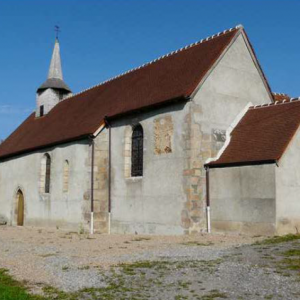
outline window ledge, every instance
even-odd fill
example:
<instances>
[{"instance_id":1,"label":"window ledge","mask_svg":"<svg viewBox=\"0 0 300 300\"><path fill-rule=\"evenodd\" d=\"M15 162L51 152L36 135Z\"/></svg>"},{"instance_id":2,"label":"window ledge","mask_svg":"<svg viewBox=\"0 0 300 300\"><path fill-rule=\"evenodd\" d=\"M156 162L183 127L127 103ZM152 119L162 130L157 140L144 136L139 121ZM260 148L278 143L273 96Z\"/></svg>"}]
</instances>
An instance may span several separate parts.
<instances>
[{"instance_id":1,"label":"window ledge","mask_svg":"<svg viewBox=\"0 0 300 300\"><path fill-rule=\"evenodd\" d=\"M142 180L143 178L143 176L135 176L137 177L132 177L126 178L126 181L133 182L137 182Z\"/></svg>"}]
</instances>

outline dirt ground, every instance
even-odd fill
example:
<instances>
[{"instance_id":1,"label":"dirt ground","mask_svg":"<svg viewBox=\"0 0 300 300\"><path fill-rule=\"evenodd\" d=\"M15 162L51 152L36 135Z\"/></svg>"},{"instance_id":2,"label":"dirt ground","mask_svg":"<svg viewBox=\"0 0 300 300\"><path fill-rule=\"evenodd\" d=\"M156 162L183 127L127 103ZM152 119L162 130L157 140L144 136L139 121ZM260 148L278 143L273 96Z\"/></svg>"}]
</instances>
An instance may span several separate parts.
<instances>
[{"instance_id":1,"label":"dirt ground","mask_svg":"<svg viewBox=\"0 0 300 300\"><path fill-rule=\"evenodd\" d=\"M299 239L285 240L272 243L264 243L262 237L250 237L237 235L208 234L185 236L103 235L89 235L38 228L0 226L0 268L8 269L11 275L18 280L24 281L35 292L41 292L46 286L51 293L56 289L70 293L81 291L74 299L219 299L300 299L300 289L299 278L300 264L297 259L300 254Z\"/></svg>"}]
</instances>

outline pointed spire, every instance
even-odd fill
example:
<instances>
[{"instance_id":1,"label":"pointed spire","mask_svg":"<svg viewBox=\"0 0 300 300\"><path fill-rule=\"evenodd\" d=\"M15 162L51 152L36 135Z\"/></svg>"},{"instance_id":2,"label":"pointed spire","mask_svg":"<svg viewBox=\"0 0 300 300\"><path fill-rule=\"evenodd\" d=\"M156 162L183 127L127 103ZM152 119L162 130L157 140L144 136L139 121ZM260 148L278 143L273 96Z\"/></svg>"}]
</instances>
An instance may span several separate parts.
<instances>
[{"instance_id":1,"label":"pointed spire","mask_svg":"<svg viewBox=\"0 0 300 300\"><path fill-rule=\"evenodd\" d=\"M45 90L49 88L61 90L63 90L67 92L71 92L70 88L69 88L63 80L63 76L61 64L60 49L58 38L56 37L52 56L49 70L47 80L37 89L37 93L38 92Z\"/></svg>"},{"instance_id":2,"label":"pointed spire","mask_svg":"<svg viewBox=\"0 0 300 300\"><path fill-rule=\"evenodd\" d=\"M63 80L63 76L62 71L60 53L60 48L58 39L56 38L53 52L49 70L48 75L48 79L50 79L54 78Z\"/></svg>"},{"instance_id":3,"label":"pointed spire","mask_svg":"<svg viewBox=\"0 0 300 300\"><path fill-rule=\"evenodd\" d=\"M60 50L59 41L56 35L55 43L52 56L47 80L37 89L36 108L36 117L41 117L48 114L54 106L55 106L61 101L72 94L70 89L63 80L62 68L61 65ZM58 34L59 28L56 26L57 35Z\"/></svg>"}]
</instances>

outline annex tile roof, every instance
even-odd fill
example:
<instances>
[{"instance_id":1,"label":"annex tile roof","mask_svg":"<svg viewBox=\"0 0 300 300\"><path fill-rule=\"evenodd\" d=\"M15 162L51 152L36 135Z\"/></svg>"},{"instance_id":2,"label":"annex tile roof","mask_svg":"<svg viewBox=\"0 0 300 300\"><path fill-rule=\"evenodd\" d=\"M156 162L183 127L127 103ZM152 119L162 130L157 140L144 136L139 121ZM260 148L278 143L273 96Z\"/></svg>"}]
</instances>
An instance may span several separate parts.
<instances>
[{"instance_id":1,"label":"annex tile roof","mask_svg":"<svg viewBox=\"0 0 300 300\"><path fill-rule=\"evenodd\" d=\"M186 99L190 96L207 73L239 31L244 29L240 25L180 49L135 69L129 71L64 100L59 103L45 116L36 119L34 112L0 145L0 158L2 158L85 137L94 133L106 117L111 117L148 107L159 105L175 99Z\"/></svg>"},{"instance_id":2,"label":"annex tile roof","mask_svg":"<svg viewBox=\"0 0 300 300\"><path fill-rule=\"evenodd\" d=\"M213 168L230 166L247 165L262 163L273 163L279 160L284 153L300 125L300 98L293 98L288 101L284 101L252 107L251 106L231 133L229 144L222 153L218 159L207 164L208 166Z\"/></svg>"}]
</instances>

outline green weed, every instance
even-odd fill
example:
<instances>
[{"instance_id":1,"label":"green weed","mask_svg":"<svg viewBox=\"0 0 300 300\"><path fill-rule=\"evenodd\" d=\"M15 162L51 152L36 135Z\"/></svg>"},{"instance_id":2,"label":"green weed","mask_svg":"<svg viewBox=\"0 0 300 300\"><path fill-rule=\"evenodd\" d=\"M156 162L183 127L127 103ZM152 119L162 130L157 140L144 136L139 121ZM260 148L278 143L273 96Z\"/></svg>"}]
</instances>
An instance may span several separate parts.
<instances>
[{"instance_id":1,"label":"green weed","mask_svg":"<svg viewBox=\"0 0 300 300\"><path fill-rule=\"evenodd\" d=\"M265 240L254 243L254 245L271 245L276 244L293 241L295 240L299 240L300 238L300 234L287 234L289 235L280 236L276 236L269 238L265 239Z\"/></svg>"}]
</instances>

